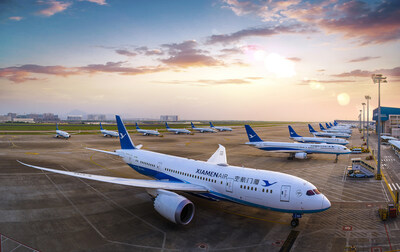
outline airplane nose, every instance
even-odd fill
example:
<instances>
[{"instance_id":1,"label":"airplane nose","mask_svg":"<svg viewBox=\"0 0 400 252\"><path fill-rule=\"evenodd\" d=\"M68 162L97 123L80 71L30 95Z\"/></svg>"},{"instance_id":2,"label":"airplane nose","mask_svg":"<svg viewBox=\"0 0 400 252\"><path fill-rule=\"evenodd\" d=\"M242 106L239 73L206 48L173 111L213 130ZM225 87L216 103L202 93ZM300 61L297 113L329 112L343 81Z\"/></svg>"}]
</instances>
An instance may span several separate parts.
<instances>
[{"instance_id":1,"label":"airplane nose","mask_svg":"<svg viewBox=\"0 0 400 252\"><path fill-rule=\"evenodd\" d=\"M331 207L331 204L329 200L324 196L323 195L322 204L322 209L327 209Z\"/></svg>"}]
</instances>

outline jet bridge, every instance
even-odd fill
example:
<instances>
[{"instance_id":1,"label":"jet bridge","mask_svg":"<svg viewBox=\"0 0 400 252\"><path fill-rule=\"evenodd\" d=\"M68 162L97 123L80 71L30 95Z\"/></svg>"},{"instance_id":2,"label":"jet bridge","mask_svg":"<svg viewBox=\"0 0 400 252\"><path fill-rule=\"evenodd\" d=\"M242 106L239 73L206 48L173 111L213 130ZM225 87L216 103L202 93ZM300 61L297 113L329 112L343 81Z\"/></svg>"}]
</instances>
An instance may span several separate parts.
<instances>
[{"instance_id":1,"label":"jet bridge","mask_svg":"<svg viewBox=\"0 0 400 252\"><path fill-rule=\"evenodd\" d=\"M352 160L351 158L352 164L352 165L348 167L347 175L350 177L360 178L363 177L374 177L375 173L375 168L362 160L360 159L362 158L353 158Z\"/></svg>"}]
</instances>

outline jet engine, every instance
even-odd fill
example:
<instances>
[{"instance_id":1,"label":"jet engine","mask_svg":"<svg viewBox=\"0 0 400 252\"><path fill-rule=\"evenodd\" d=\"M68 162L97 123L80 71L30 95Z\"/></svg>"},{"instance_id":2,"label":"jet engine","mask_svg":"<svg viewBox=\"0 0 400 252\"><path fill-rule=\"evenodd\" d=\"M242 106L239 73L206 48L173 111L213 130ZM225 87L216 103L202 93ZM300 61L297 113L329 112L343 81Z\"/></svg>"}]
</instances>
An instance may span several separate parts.
<instances>
[{"instance_id":1,"label":"jet engine","mask_svg":"<svg viewBox=\"0 0 400 252\"><path fill-rule=\"evenodd\" d=\"M295 153L295 158L300 159L306 159L307 157L307 153L303 152L299 152L301 153Z\"/></svg>"},{"instance_id":2,"label":"jet engine","mask_svg":"<svg viewBox=\"0 0 400 252\"><path fill-rule=\"evenodd\" d=\"M194 204L186 198L173 192L162 190L158 190L158 194L154 201L154 207L157 212L164 217L170 221L177 224L184 225L188 224L193 218L195 210Z\"/></svg>"}]
</instances>

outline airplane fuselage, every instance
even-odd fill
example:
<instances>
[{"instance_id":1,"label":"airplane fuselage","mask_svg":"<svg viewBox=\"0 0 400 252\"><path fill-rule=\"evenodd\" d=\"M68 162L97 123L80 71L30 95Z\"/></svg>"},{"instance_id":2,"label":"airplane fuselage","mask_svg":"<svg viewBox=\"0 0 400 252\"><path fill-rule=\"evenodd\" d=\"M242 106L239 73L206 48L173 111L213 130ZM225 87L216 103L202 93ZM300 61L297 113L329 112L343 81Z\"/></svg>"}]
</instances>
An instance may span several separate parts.
<instances>
[{"instance_id":1,"label":"airplane fuselage","mask_svg":"<svg viewBox=\"0 0 400 252\"><path fill-rule=\"evenodd\" d=\"M56 137L70 138L71 136L70 134L64 131L60 130L56 130Z\"/></svg>"},{"instance_id":2,"label":"airplane fuselage","mask_svg":"<svg viewBox=\"0 0 400 252\"><path fill-rule=\"evenodd\" d=\"M330 203L323 194L310 192L316 189L314 185L300 178L290 175L277 172L261 170L225 165L212 164L203 161L199 161L142 150L135 149L133 150L117 150L116 152L122 157L125 162L138 172L144 175L160 180L164 179L171 180L182 181L186 183L201 185L209 189L209 193L201 193L202 196L217 200L226 200L242 204L276 211L301 214L306 213L311 213L323 211L330 207Z\"/></svg>"},{"instance_id":3,"label":"airplane fuselage","mask_svg":"<svg viewBox=\"0 0 400 252\"><path fill-rule=\"evenodd\" d=\"M115 137L119 137L119 136L118 132L106 130L102 129L103 130L100 130L102 134L106 137L106 136Z\"/></svg>"},{"instance_id":4,"label":"airplane fuselage","mask_svg":"<svg viewBox=\"0 0 400 252\"><path fill-rule=\"evenodd\" d=\"M347 140L340 138L334 138L316 137L289 137L295 141L303 143L321 143L332 144L336 144L347 145L349 142Z\"/></svg>"},{"instance_id":5,"label":"airplane fuselage","mask_svg":"<svg viewBox=\"0 0 400 252\"><path fill-rule=\"evenodd\" d=\"M186 134L190 134L191 132L189 130L185 129L179 129L167 128L167 131L172 132L176 134L180 134L181 133Z\"/></svg>"},{"instance_id":6,"label":"airplane fuselage","mask_svg":"<svg viewBox=\"0 0 400 252\"><path fill-rule=\"evenodd\" d=\"M294 153L298 152L311 153L317 153L334 154L338 155L343 154L350 154L351 152L349 149L341 145L335 144L314 144L296 143L274 142L264 141L262 142L250 142L246 143L262 150L273 152L281 152Z\"/></svg>"}]
</instances>

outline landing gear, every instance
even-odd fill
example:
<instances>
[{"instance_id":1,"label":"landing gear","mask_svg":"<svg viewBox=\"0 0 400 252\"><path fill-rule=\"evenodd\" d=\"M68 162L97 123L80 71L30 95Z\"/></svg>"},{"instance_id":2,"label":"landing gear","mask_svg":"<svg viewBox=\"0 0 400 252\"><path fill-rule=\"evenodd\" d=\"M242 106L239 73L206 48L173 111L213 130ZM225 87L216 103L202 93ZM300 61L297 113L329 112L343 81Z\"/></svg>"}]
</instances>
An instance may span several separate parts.
<instances>
[{"instance_id":1,"label":"landing gear","mask_svg":"<svg viewBox=\"0 0 400 252\"><path fill-rule=\"evenodd\" d=\"M299 218L300 218L303 216L300 214L293 213L293 214L292 218L291 223L290 223L293 228L297 227L299 224Z\"/></svg>"},{"instance_id":2,"label":"landing gear","mask_svg":"<svg viewBox=\"0 0 400 252\"><path fill-rule=\"evenodd\" d=\"M334 163L337 163L338 161L338 159L339 155L337 153L336 156Z\"/></svg>"},{"instance_id":3,"label":"landing gear","mask_svg":"<svg viewBox=\"0 0 400 252\"><path fill-rule=\"evenodd\" d=\"M289 155L288 160L294 160L295 156L293 153L290 153L290 157Z\"/></svg>"}]
</instances>

